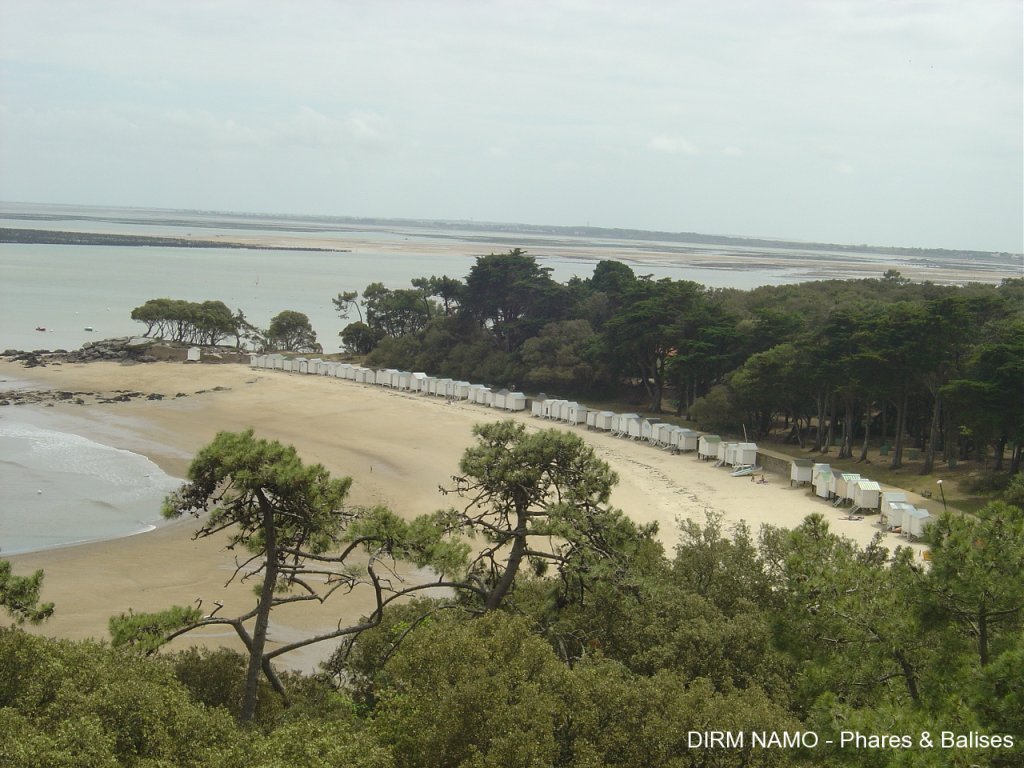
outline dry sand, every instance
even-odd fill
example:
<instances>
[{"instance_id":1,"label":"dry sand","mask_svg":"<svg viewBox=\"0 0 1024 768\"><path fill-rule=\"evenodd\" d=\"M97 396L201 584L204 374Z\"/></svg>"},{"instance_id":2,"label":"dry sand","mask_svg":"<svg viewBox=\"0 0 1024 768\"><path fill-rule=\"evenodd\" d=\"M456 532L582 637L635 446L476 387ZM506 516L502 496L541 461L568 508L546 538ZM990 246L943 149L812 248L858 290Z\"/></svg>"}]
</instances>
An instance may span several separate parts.
<instances>
[{"instance_id":1,"label":"dry sand","mask_svg":"<svg viewBox=\"0 0 1024 768\"><path fill-rule=\"evenodd\" d=\"M29 370L0 361L0 378L26 379L52 389L107 392L127 390L164 394L169 399L97 405L17 406L19 416L27 407L60 419L61 428L113 446L144 454L175 477L183 477L191 456L221 431L255 428L257 435L295 445L304 461L323 463L335 476L352 476L352 504L384 503L408 518L447 506L438 490L456 471L461 452L472 443L471 426L502 417L486 408L317 376L250 370L247 366L162 363L128 366L110 362L59 365ZM33 632L69 638L106 637L108 617L131 609L146 611L202 600L207 609L215 599L225 601L224 616L248 611L254 599L249 585L224 586L234 571L234 556L223 548L224 539L192 540L195 520L183 520L131 537L11 556L16 574L45 569L44 598L56 602L55 616ZM689 454L677 455L586 429L561 425L587 440L620 477L611 502L638 522L658 522L666 548L677 541L677 518L703 520L708 511L720 512L728 523L745 519L755 530L763 523L792 528L813 512L825 514L834 530L865 545L879 529L871 520L852 521L804 488L790 488L788 479L769 474L765 486L735 477ZM368 595L336 595L324 607L278 610L272 618L272 639L287 641L355 619L371 606ZM282 657L281 663L308 670L330 650L319 646ZM231 631L192 633L186 643L239 645ZM520 413L516 416L533 430L553 426ZM890 547L904 541L887 534Z\"/></svg>"}]
</instances>

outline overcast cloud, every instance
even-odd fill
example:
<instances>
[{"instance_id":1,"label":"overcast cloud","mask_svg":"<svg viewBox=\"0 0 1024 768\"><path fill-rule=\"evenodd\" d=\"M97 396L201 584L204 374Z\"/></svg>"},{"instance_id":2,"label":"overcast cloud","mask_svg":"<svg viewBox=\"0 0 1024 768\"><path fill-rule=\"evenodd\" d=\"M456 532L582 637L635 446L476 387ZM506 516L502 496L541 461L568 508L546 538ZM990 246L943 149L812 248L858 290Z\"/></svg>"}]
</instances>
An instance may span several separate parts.
<instances>
[{"instance_id":1,"label":"overcast cloud","mask_svg":"<svg viewBox=\"0 0 1024 768\"><path fill-rule=\"evenodd\" d=\"M1024 251L1022 4L1017 0L836 1L755 0L454 2L193 0L111 1L0 0L0 200L601 226L782 237L833 242Z\"/></svg>"}]
</instances>

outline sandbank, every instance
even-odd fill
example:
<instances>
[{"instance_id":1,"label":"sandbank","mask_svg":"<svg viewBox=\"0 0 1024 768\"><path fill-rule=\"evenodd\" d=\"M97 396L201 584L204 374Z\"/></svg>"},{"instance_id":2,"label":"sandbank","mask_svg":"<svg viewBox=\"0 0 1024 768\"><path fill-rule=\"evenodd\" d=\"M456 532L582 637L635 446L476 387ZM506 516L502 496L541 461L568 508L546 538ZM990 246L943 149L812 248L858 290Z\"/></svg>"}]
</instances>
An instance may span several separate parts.
<instances>
[{"instance_id":1,"label":"sandbank","mask_svg":"<svg viewBox=\"0 0 1024 768\"><path fill-rule=\"evenodd\" d=\"M448 506L438 489L456 473L461 453L473 443L472 425L504 417L482 406L393 391L333 378L250 369L246 366L163 363L131 365L109 362L55 365L28 370L0 360L0 379L15 378L58 390L105 392L125 390L162 394L166 399L84 405L61 401L50 405L7 406L20 417L34 410L70 432L145 455L174 477L184 477L190 458L221 430L255 429L258 436L294 445L305 462L321 462L333 475L353 477L350 501L354 504L385 504L407 518ZM128 610L149 611L180 604L224 602L223 616L248 611L254 600L250 584L227 583L234 570L234 555L224 549L224 538L192 539L196 521L184 519L135 536L11 556L16 574L45 569L44 599L57 603L55 616L32 632L65 638L106 638L108 617ZM768 484L754 483L697 460L693 454L678 455L582 428L560 425L586 439L620 477L611 502L639 523L657 522L667 549L678 540L677 518L703 521L708 512L720 513L727 524L745 520L755 531L763 524L792 528L813 512L824 514L833 530L865 545L879 529L870 518L853 522L805 488L791 488L788 479L768 474ZM286 641L357 619L371 607L369 595L337 595L323 607L287 607L272 616L272 640ZM281 664L309 670L331 650L318 646L280 658ZM231 631L192 633L180 644L239 645ZM518 413L530 430L554 426ZM907 543L887 533L888 547ZM0 419L15 415L3 408Z\"/></svg>"}]
</instances>

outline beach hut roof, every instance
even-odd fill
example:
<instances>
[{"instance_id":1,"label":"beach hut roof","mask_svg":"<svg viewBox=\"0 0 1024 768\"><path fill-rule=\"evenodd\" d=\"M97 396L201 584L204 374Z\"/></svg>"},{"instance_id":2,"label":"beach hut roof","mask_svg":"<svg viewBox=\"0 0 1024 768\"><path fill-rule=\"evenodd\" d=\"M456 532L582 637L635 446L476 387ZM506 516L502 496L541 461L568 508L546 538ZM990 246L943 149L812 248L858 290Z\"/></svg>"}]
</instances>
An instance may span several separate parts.
<instances>
[{"instance_id":1,"label":"beach hut roof","mask_svg":"<svg viewBox=\"0 0 1024 768\"><path fill-rule=\"evenodd\" d=\"M877 482L862 478L855 485L862 490L867 490L880 491L881 489L880 485Z\"/></svg>"},{"instance_id":2,"label":"beach hut roof","mask_svg":"<svg viewBox=\"0 0 1024 768\"><path fill-rule=\"evenodd\" d=\"M798 458L790 460L794 466L801 467L813 467L815 462L810 459L803 459Z\"/></svg>"}]
</instances>

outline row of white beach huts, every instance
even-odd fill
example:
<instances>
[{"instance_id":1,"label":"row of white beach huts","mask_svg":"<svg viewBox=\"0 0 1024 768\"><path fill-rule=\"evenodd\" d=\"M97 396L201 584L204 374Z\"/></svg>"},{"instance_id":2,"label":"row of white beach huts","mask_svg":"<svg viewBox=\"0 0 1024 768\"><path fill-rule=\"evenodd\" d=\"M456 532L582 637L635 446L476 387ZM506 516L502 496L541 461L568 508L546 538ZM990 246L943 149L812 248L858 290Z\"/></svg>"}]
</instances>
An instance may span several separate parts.
<instances>
[{"instance_id":1,"label":"row of white beach huts","mask_svg":"<svg viewBox=\"0 0 1024 768\"><path fill-rule=\"evenodd\" d=\"M832 501L834 506L852 505L850 515L860 512L880 512L880 523L886 530L898 533L909 539L920 538L926 526L933 521L929 510L919 508L908 502L906 493L902 491L883 491L880 484L858 474L834 470L829 464L819 463L804 459L793 459L792 464L791 482L809 483L817 497Z\"/></svg>"},{"instance_id":2,"label":"row of white beach huts","mask_svg":"<svg viewBox=\"0 0 1024 768\"><path fill-rule=\"evenodd\" d=\"M394 369L374 369L343 362L301 357L290 358L280 354L252 354L249 361L252 368L326 376L454 401L465 401L509 412L530 411L534 417L606 432L615 436L649 443L676 453L694 451L699 459L730 468L734 476L748 475L757 471L758 445L748 442L729 442L716 435L705 434L638 414L589 409L576 401L538 396L530 399L522 392L491 388L465 381ZM804 459L791 459L791 484L810 483L816 495L837 505L852 504L851 515L859 511L880 511L882 527L910 538L919 538L931 517L927 510L915 508L901 491L883 492L879 484L857 474L834 471L829 465Z\"/></svg>"}]
</instances>

